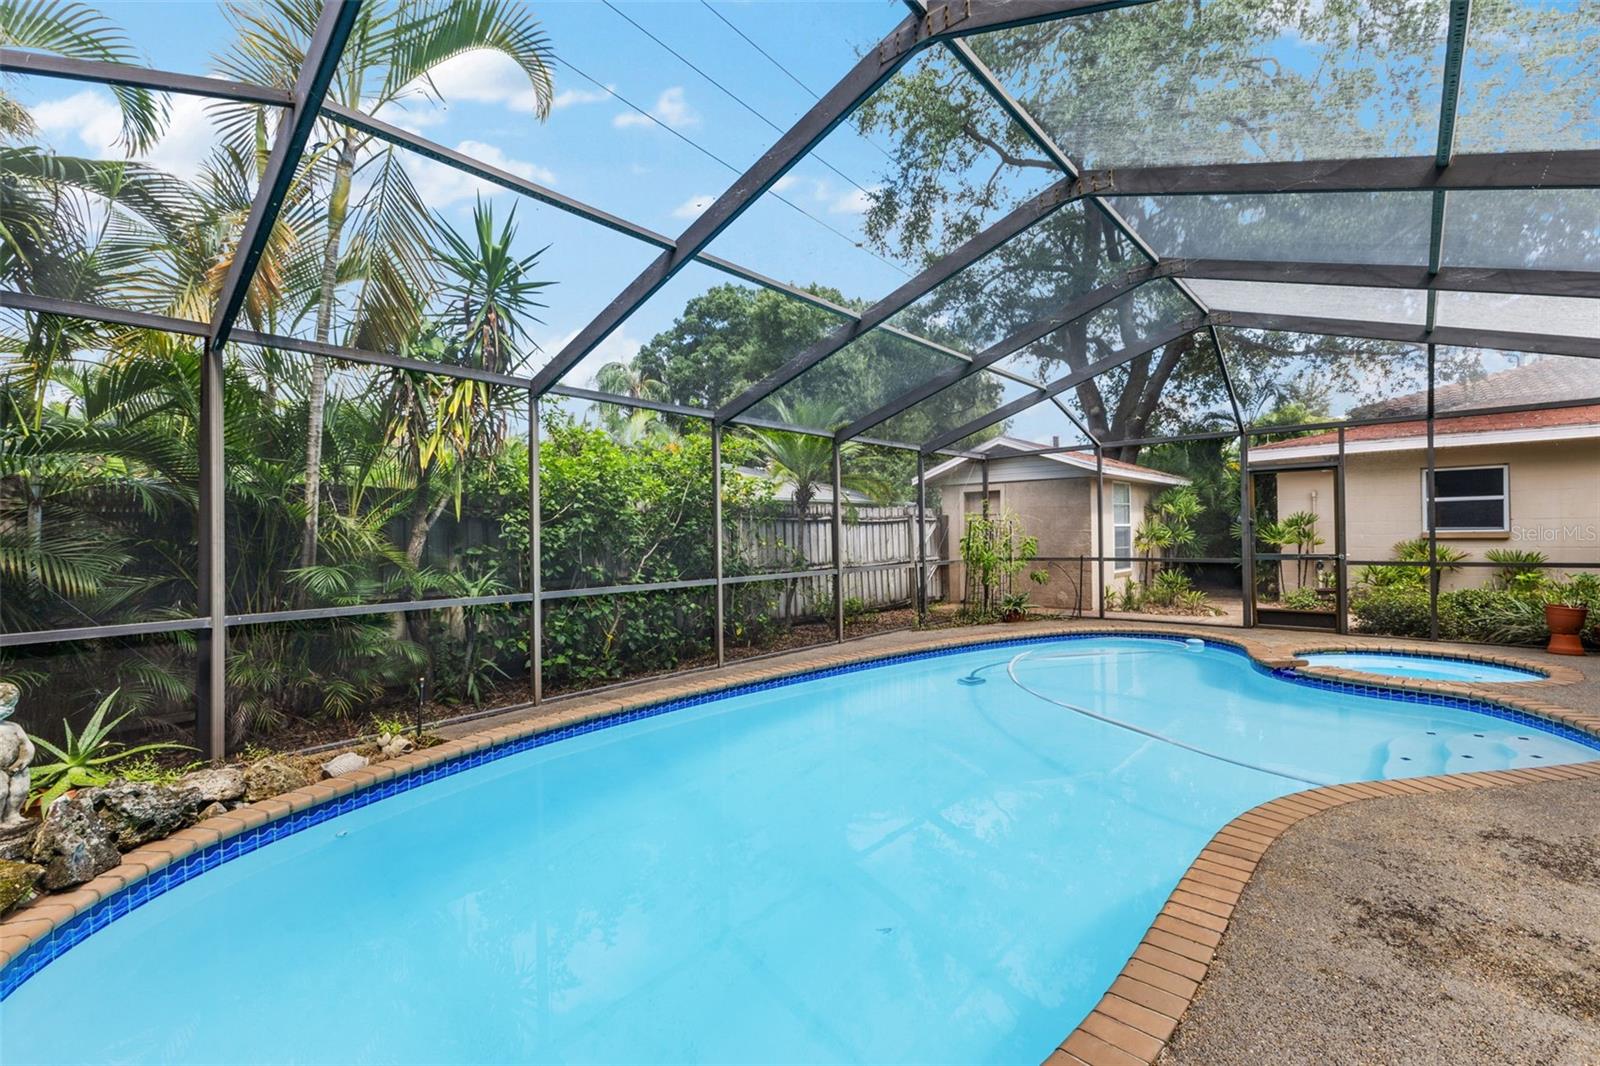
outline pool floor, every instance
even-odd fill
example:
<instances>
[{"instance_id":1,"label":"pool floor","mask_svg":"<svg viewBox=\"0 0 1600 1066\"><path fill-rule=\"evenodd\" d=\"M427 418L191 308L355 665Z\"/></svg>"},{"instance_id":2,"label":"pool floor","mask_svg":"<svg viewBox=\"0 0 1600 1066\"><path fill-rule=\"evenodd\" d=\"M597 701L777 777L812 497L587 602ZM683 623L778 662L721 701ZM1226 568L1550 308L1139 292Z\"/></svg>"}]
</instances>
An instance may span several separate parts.
<instances>
[{"instance_id":1,"label":"pool floor","mask_svg":"<svg viewBox=\"0 0 1600 1066\"><path fill-rule=\"evenodd\" d=\"M1464 682L1493 683L1538 681L1545 680L1545 675L1535 671L1453 657L1370 652L1310 652L1296 655L1310 664L1406 678Z\"/></svg>"}]
</instances>

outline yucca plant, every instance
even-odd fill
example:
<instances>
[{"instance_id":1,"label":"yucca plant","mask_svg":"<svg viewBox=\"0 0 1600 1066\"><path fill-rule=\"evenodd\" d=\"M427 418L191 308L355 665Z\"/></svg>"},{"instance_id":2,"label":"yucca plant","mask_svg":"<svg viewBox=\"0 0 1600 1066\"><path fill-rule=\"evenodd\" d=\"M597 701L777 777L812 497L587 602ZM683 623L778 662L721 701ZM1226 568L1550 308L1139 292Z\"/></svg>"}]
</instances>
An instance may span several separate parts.
<instances>
[{"instance_id":1,"label":"yucca plant","mask_svg":"<svg viewBox=\"0 0 1600 1066\"><path fill-rule=\"evenodd\" d=\"M31 738L36 745L54 757L57 761L34 767L32 771L34 790L29 799L36 800L41 811L47 810L54 801L71 789L108 784L115 776L111 768L126 760L158 751L187 749L186 745L169 742L154 742L129 748L110 738L113 732L132 712L126 712L107 722L105 717L119 694L119 689L111 692L99 705L80 733L75 733L70 722L63 722L66 743L61 747L36 735Z\"/></svg>"}]
</instances>

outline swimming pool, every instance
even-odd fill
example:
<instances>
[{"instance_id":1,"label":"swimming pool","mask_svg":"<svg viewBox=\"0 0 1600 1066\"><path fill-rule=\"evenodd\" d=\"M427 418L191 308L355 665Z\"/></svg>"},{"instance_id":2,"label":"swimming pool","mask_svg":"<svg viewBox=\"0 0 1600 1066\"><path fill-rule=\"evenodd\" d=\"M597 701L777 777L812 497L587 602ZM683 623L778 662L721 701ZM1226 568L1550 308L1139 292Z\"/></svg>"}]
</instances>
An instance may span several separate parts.
<instances>
[{"instance_id":1,"label":"swimming pool","mask_svg":"<svg viewBox=\"0 0 1600 1066\"><path fill-rule=\"evenodd\" d=\"M1311 652L1296 655L1310 664L1333 667L1381 675L1434 680L1499 683L1545 680L1545 675L1535 671L1452 657L1400 653L1337 652Z\"/></svg>"},{"instance_id":2,"label":"swimming pool","mask_svg":"<svg viewBox=\"0 0 1600 1066\"><path fill-rule=\"evenodd\" d=\"M1250 806L1316 782L1574 762L1600 755L1577 740L1454 706L1362 696L1271 675L1234 651L1157 639L1077 638L972 648L761 688L519 752L336 817L225 863L134 910L57 958L0 1002L0 1060L141 1062L840 1061L1039 1062L1097 1002L1194 856L1219 826Z\"/></svg>"}]
</instances>

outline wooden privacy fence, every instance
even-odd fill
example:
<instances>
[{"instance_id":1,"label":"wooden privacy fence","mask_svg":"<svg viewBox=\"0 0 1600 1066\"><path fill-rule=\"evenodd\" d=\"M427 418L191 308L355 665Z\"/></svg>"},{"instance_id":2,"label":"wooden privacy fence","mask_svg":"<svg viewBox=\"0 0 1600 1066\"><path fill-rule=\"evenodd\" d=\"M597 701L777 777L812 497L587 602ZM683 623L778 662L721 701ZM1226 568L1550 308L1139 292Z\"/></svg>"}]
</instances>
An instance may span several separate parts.
<instances>
[{"instance_id":1,"label":"wooden privacy fence","mask_svg":"<svg viewBox=\"0 0 1600 1066\"><path fill-rule=\"evenodd\" d=\"M869 609L913 602L916 594L917 520L914 505L857 506L846 511L842 532L845 597L858 599ZM831 503L812 504L804 514L792 510L771 515L742 516L735 521L732 543L728 544L729 558L738 557L753 570L776 572L834 566ZM831 591L829 583L808 578L795 602L794 613L814 613ZM930 515L923 522L928 559L937 559L935 540L938 519ZM937 569L929 570L929 599L937 596L942 576ZM851 567L880 567L851 573Z\"/></svg>"}]
</instances>

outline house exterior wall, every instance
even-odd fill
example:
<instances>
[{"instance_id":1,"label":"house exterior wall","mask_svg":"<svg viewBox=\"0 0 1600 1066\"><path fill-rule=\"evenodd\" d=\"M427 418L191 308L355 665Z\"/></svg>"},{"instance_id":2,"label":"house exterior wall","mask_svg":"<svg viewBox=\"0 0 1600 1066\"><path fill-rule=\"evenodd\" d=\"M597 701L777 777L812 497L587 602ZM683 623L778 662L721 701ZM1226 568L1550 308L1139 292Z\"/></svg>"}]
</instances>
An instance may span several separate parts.
<instances>
[{"instance_id":1,"label":"house exterior wall","mask_svg":"<svg viewBox=\"0 0 1600 1066\"><path fill-rule=\"evenodd\" d=\"M1440 535L1439 544L1468 553L1468 559L1483 561L1484 552L1495 547L1541 551L1553 562L1600 562L1600 440L1564 440L1435 449L1438 468L1503 465L1508 467L1510 530L1501 532ZM1368 560L1389 560L1395 543L1426 535L1422 481L1426 452L1421 449L1350 454L1346 460L1348 558ZM1319 550L1333 551L1333 480L1330 472L1285 472L1278 477L1278 517L1307 509L1319 514L1319 528L1329 543ZM1442 588L1474 587L1490 581L1494 571L1484 568L1466 568L1443 576Z\"/></svg>"},{"instance_id":2,"label":"house exterior wall","mask_svg":"<svg viewBox=\"0 0 1600 1066\"><path fill-rule=\"evenodd\" d=\"M1000 480L992 467L989 485L992 506L1018 513L1025 533L1038 539L1038 556L1069 560L1097 553L1093 530L1099 517L1093 472L1065 470L1055 463L1051 479ZM1055 608L1070 608L1080 603L1078 587L1082 573L1081 605L1086 614L1097 610L1104 587L1120 588L1125 579L1137 579L1136 563L1120 568L1109 560L1097 568L1091 563L1042 563L1029 569L1047 569L1052 579L1045 587L1028 586L1034 603ZM966 494L981 494L981 482L952 479L940 482L940 509L948 531L948 557L959 558ZM1164 487L1128 481L1134 533L1142 526L1147 505ZM1112 485L1122 480L1108 475L1105 479L1106 504L1101 522L1103 555L1113 555ZM950 599L959 600L965 588L965 569L958 561L947 568ZM1002 468L999 460L993 465L1009 475L1020 471Z\"/></svg>"}]
</instances>

